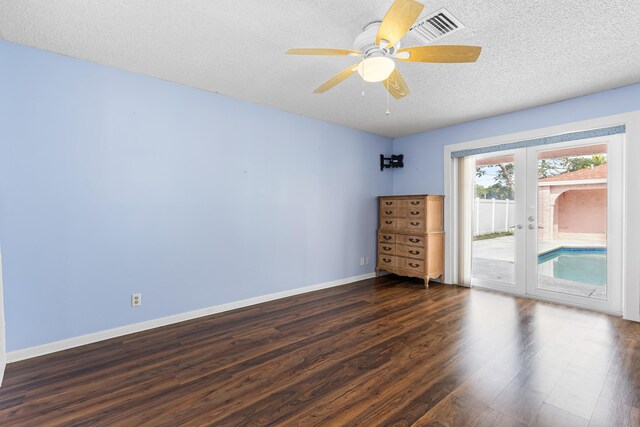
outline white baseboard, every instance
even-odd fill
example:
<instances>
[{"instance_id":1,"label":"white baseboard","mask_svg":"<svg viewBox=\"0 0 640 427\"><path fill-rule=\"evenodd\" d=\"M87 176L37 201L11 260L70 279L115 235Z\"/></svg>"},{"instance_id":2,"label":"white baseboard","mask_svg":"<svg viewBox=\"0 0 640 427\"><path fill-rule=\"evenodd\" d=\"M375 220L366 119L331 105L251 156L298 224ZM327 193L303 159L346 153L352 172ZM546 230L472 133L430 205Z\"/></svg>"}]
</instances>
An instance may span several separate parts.
<instances>
[{"instance_id":1,"label":"white baseboard","mask_svg":"<svg viewBox=\"0 0 640 427\"><path fill-rule=\"evenodd\" d=\"M115 328L45 344L14 351L7 353L7 364L36 357L109 339L181 322L210 315L292 296L322 289L340 286L375 277L375 272L356 276L275 293L255 297L187 312Z\"/></svg>"}]
</instances>

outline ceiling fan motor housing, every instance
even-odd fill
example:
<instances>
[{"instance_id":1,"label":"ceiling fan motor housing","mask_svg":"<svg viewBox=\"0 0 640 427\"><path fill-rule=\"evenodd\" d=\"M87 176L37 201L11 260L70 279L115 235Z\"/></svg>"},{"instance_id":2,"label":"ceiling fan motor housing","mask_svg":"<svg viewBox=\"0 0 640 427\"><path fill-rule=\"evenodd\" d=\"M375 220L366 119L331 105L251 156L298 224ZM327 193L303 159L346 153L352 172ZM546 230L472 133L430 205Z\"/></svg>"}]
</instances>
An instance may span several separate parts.
<instances>
[{"instance_id":1,"label":"ceiling fan motor housing","mask_svg":"<svg viewBox=\"0 0 640 427\"><path fill-rule=\"evenodd\" d=\"M357 36L354 42L354 49L364 53L365 57L384 56L392 56L400 47L400 42L398 42L388 50L382 48L376 44L376 39L381 22L377 21L369 24L364 28L363 32ZM383 46L387 44L385 40L381 42Z\"/></svg>"}]
</instances>

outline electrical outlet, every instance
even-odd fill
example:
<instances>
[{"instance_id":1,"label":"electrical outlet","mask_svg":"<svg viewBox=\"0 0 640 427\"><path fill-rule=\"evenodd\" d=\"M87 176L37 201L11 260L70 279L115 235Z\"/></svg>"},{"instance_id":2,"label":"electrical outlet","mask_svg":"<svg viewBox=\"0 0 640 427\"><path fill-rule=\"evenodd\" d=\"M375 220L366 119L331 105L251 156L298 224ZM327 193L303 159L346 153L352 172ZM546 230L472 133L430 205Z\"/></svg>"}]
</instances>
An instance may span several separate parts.
<instances>
[{"instance_id":1,"label":"electrical outlet","mask_svg":"<svg viewBox=\"0 0 640 427\"><path fill-rule=\"evenodd\" d=\"M142 305L142 297L141 293L133 293L131 296L131 306L133 307L137 307Z\"/></svg>"},{"instance_id":2,"label":"electrical outlet","mask_svg":"<svg viewBox=\"0 0 640 427\"><path fill-rule=\"evenodd\" d=\"M368 257L366 257L366 265L369 265L370 263L370 258Z\"/></svg>"},{"instance_id":3,"label":"electrical outlet","mask_svg":"<svg viewBox=\"0 0 640 427\"><path fill-rule=\"evenodd\" d=\"M366 258L362 257L360 259L360 265L363 266L365 265L365 259Z\"/></svg>"}]
</instances>

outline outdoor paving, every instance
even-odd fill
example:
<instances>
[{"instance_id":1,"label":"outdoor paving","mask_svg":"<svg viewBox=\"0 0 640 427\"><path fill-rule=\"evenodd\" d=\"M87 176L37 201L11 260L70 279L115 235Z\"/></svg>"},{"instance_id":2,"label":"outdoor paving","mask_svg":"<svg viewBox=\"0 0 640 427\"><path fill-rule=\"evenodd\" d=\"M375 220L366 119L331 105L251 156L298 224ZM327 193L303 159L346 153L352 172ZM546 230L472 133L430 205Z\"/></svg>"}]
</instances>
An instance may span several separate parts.
<instances>
[{"instance_id":1,"label":"outdoor paving","mask_svg":"<svg viewBox=\"0 0 640 427\"><path fill-rule=\"evenodd\" d=\"M606 300L606 286L595 286L548 276L539 273L538 278L538 288L558 292L574 295L586 297L603 300Z\"/></svg>"},{"instance_id":2,"label":"outdoor paving","mask_svg":"<svg viewBox=\"0 0 640 427\"><path fill-rule=\"evenodd\" d=\"M472 280L476 279L483 280L497 281L503 283L514 284L514 265L513 261L508 261L496 259L473 257L472 264Z\"/></svg>"},{"instance_id":3,"label":"outdoor paving","mask_svg":"<svg viewBox=\"0 0 640 427\"><path fill-rule=\"evenodd\" d=\"M506 236L498 238L474 241L473 246L472 279L497 281L514 284L514 236ZM553 277L539 273L538 278L538 287L542 289L603 300L606 299L606 286L595 286ZM578 241L555 241L551 242L539 242L538 253L546 252L563 246L576 247L605 247L606 243L600 242Z\"/></svg>"}]
</instances>

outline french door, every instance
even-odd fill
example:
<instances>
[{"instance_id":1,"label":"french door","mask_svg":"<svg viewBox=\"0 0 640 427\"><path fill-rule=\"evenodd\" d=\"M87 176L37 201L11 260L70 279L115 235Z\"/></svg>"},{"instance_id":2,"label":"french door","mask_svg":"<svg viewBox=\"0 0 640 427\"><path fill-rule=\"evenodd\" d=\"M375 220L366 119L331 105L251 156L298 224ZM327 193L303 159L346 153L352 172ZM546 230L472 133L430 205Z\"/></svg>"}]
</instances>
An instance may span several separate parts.
<instances>
[{"instance_id":1,"label":"french door","mask_svg":"<svg viewBox=\"0 0 640 427\"><path fill-rule=\"evenodd\" d=\"M623 178L622 139L619 135L529 147L478 155L473 159L474 179L473 203L467 203L472 210L471 285L540 298L617 313L621 313Z\"/></svg>"}]
</instances>

